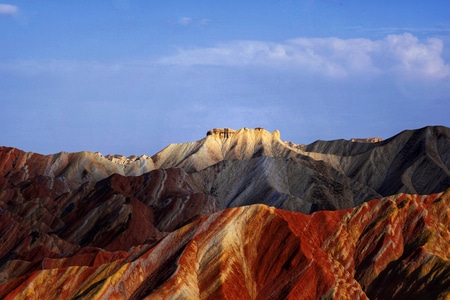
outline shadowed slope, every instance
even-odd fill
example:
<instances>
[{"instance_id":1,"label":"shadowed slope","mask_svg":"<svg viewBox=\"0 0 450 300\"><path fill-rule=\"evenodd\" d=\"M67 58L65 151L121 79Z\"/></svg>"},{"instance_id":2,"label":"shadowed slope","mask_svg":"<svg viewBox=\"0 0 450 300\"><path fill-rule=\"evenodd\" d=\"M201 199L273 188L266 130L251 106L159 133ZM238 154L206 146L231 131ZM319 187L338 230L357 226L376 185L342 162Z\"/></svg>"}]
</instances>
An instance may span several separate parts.
<instances>
[{"instance_id":1,"label":"shadowed slope","mask_svg":"<svg viewBox=\"0 0 450 300\"><path fill-rule=\"evenodd\" d=\"M342 174L322 162L306 158L306 159L274 157L258 157L247 160L237 161L224 161L213 166L191 174L197 182L204 182L204 192L209 193L215 198L219 209L251 204L260 203L292 211L300 211L308 213L312 211L327 209L329 210L354 207L355 203L380 196L375 191L364 185L351 181Z\"/></svg>"},{"instance_id":2,"label":"shadowed slope","mask_svg":"<svg viewBox=\"0 0 450 300\"><path fill-rule=\"evenodd\" d=\"M18 278L40 268L41 260L45 258L70 257L85 247L91 247L93 252L127 250L131 247L146 244L152 245L159 241L166 233L179 227L197 215L215 212L215 205L213 199L199 191L186 173L180 169L168 169L166 170L156 170L141 176L127 177L116 174L100 181L94 185L86 184L75 190L56 196L47 178L25 188L20 184L5 189L0 192L0 237L4 242L0 246L0 283L8 279ZM30 187L40 192L32 199L28 193Z\"/></svg>"},{"instance_id":3,"label":"shadowed slope","mask_svg":"<svg viewBox=\"0 0 450 300\"><path fill-rule=\"evenodd\" d=\"M253 129L244 128L239 130L226 129L216 129L209 131L204 139L195 142L170 145L152 157L144 156L139 157L107 156L92 152L66 153L45 156L4 147L0 148L0 172L5 176L0 181L0 187L39 181L44 176L57 196L86 184L91 185L115 173L123 175L140 175L156 168L164 169L178 167L189 173L203 192L214 196L220 209L255 203L262 203L295 211L310 212L323 209L334 209L349 208L371 199L401 192L408 193L428 194L440 192L450 186L450 128L436 126L410 131L405 131L385 141L369 142L339 140L333 141L319 141L306 146L300 146L282 141L278 131L271 133L261 128ZM40 192L33 189L33 194Z\"/></svg>"},{"instance_id":4,"label":"shadowed slope","mask_svg":"<svg viewBox=\"0 0 450 300\"><path fill-rule=\"evenodd\" d=\"M186 153L175 149L189 146L186 144L172 145L169 152L162 151L155 157L157 165L159 155L169 161L190 171L197 182L203 183L205 193L210 193L217 199L219 208L232 207L255 203L262 203L290 210L308 212L323 209L336 209L352 207L373 198L395 194L399 192L427 194L440 192L450 186L450 129L437 126L402 133L383 142L367 143L341 140L328 142L320 141L307 146L298 146L281 141L278 132L270 133L262 129L243 129L224 135L219 131L209 134L204 140L198 141L202 146L183 158L177 157L175 153ZM213 166L203 168L208 163ZM199 164L195 158L199 158Z\"/></svg>"},{"instance_id":5,"label":"shadowed slope","mask_svg":"<svg viewBox=\"0 0 450 300\"><path fill-rule=\"evenodd\" d=\"M389 139L375 144L361 143L353 143L345 140L327 142L319 141L305 147L304 152L315 159L322 160L347 176L365 185L370 186L379 193L383 195L388 195L400 192L427 194L439 192L450 186L450 129L442 126L429 126L421 129L404 131Z\"/></svg>"}]
</instances>

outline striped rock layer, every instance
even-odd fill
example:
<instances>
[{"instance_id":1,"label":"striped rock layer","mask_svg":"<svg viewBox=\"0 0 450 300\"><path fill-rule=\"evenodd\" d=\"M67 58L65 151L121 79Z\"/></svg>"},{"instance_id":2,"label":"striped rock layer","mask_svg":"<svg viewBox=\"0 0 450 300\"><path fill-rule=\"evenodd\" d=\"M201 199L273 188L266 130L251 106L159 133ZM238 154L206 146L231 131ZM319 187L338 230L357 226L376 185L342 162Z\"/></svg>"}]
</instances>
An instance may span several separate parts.
<instances>
[{"instance_id":1,"label":"striped rock layer","mask_svg":"<svg viewBox=\"0 0 450 300\"><path fill-rule=\"evenodd\" d=\"M282 141L278 131L271 133L261 128L233 130L225 128L209 130L206 137L196 142L170 145L153 156L124 156L86 152L43 155L0 146L0 299L135 299L150 298L307 299L325 298L376 299L436 299L449 297L449 228L450 146L450 128L436 126L402 132L387 140L365 139L318 141L309 145L299 145Z\"/></svg>"},{"instance_id":2,"label":"striped rock layer","mask_svg":"<svg viewBox=\"0 0 450 300\"><path fill-rule=\"evenodd\" d=\"M21 185L41 185L44 180L55 197L82 187L89 189L99 181L115 174L126 176L139 176L157 169L182 168L202 193L213 196L218 209L259 203L287 210L308 213L320 210L333 210L354 207L366 201L399 193L430 194L441 192L450 186L450 128L439 126L431 126L415 130L408 130L386 140L374 139L361 139L326 141L318 141L308 145L298 145L281 140L278 130L271 133L261 128L236 130L228 129L215 129L208 131L206 137L195 142L172 144L152 156L136 156L104 155L90 152L69 153L63 152L51 155L42 155L0 146L0 188L9 188ZM38 187L28 189L27 196L40 195L46 191L37 191Z\"/></svg>"},{"instance_id":3,"label":"striped rock layer","mask_svg":"<svg viewBox=\"0 0 450 300\"><path fill-rule=\"evenodd\" d=\"M39 266L17 278L11 278L0 285L0 297L8 299L244 299L375 299L443 299L450 296L450 212L450 189L444 193L425 196L405 194L370 201L358 207L346 210L316 212L310 215L276 209L261 204L229 209L195 218L185 225L167 234L155 244L142 244L123 251L110 251L85 246L72 255L61 257L46 257L39 260Z\"/></svg>"}]
</instances>

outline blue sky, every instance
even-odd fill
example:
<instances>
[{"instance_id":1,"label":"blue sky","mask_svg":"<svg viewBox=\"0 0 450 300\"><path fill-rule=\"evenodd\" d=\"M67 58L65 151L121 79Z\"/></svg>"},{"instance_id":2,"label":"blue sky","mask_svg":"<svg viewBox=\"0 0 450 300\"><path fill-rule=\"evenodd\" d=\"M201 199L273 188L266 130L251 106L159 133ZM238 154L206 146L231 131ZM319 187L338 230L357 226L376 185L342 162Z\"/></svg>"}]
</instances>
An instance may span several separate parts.
<instances>
[{"instance_id":1,"label":"blue sky","mask_svg":"<svg viewBox=\"0 0 450 300\"><path fill-rule=\"evenodd\" d=\"M309 143L315 140L378 136L387 138L405 129L414 129L429 125L450 126L450 6L447 1L334 1L330 0L282 1L0 1L0 102L2 110L0 144L45 154L67 151L71 152L84 150L127 155L154 154L169 144L193 141L203 138L207 130L216 127L263 127L270 131L280 129L282 139L298 143Z\"/></svg>"}]
</instances>

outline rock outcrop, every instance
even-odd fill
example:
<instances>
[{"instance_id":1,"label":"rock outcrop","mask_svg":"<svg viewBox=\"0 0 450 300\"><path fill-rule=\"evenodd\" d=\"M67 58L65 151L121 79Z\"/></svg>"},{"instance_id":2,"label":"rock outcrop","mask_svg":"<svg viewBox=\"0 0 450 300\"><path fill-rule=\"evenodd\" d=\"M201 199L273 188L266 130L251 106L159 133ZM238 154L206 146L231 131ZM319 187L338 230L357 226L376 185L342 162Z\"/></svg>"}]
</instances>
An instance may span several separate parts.
<instances>
[{"instance_id":1,"label":"rock outcrop","mask_svg":"<svg viewBox=\"0 0 450 300\"><path fill-rule=\"evenodd\" d=\"M236 131L232 129L228 128L215 128L213 129L208 131L206 135L207 136L214 135L212 136L217 136L220 138L228 138L232 137L235 133Z\"/></svg>"},{"instance_id":2,"label":"rock outcrop","mask_svg":"<svg viewBox=\"0 0 450 300\"><path fill-rule=\"evenodd\" d=\"M4 175L3 184L24 182L43 175L54 184L53 191L60 193L77 188L84 184L92 184L113 174L138 176L156 169L181 168L191 176L203 193L213 195L219 209L256 203L260 203L280 208L308 213L316 210L349 208L369 200L398 193L429 194L440 192L450 186L450 128L436 126L403 132L387 140L372 143L347 140L319 141L303 146L282 141L278 130L271 133L261 128L233 130L228 128L210 130L205 138L194 142L170 145L151 157L145 155L126 157L118 155L103 155L91 152L61 153L45 156L33 153L26 153L13 148L0 147L0 171Z\"/></svg>"},{"instance_id":3,"label":"rock outcrop","mask_svg":"<svg viewBox=\"0 0 450 300\"><path fill-rule=\"evenodd\" d=\"M221 129L198 142L171 145L152 157L155 166L163 168L176 166L182 168L192 175L199 184L203 185L204 192L213 195L217 200L219 209L255 203L261 203L295 211L309 212L324 209L339 209L352 207L370 199L388 196L399 192L419 194L430 194L440 192L450 186L450 128L436 126L403 132L387 140L371 143L353 142L349 140L319 141L301 147L282 141L278 131L271 133L265 130L244 128L236 131L227 138L221 138Z\"/></svg>"},{"instance_id":4,"label":"rock outcrop","mask_svg":"<svg viewBox=\"0 0 450 300\"><path fill-rule=\"evenodd\" d=\"M156 298L209 299L318 299L447 299L450 295L450 188L450 128L436 126L403 132L387 140L368 142L346 140L318 141L309 145L299 145L282 141L278 130L271 133L263 129L212 129L202 140L181 144L172 144L153 156L121 156L87 152L42 155L0 146L0 299L152 299Z\"/></svg>"},{"instance_id":5,"label":"rock outcrop","mask_svg":"<svg viewBox=\"0 0 450 300\"><path fill-rule=\"evenodd\" d=\"M364 143L377 143L382 141L382 138L380 137L375 137L373 138L351 138L352 143L353 142Z\"/></svg>"},{"instance_id":6,"label":"rock outcrop","mask_svg":"<svg viewBox=\"0 0 450 300\"><path fill-rule=\"evenodd\" d=\"M20 262L10 259L2 267L3 279L0 283L0 297L8 299L49 299L53 298L78 299L158 299L176 298L189 299L374 299L444 299L450 295L450 274L449 217L450 189L444 193L427 196L401 194L391 197L370 201L356 208L338 211L322 211L308 215L280 210L263 205L254 205L230 209L192 219L185 225L166 234L158 243L138 245L127 250L105 250L84 246L74 253L46 255L40 258L23 257ZM35 267L24 271L23 262L34 263ZM20 266L21 274L10 274Z\"/></svg>"},{"instance_id":7,"label":"rock outcrop","mask_svg":"<svg viewBox=\"0 0 450 300\"><path fill-rule=\"evenodd\" d=\"M141 176L124 176L115 174L94 184L85 183L78 188L67 192L52 180L42 176L16 185L12 184L0 191L0 236L2 243L0 250L0 282L22 280L23 276L41 269L42 263L48 259L72 257L68 260L75 264L79 257L83 261L94 261L98 255L117 257L115 253L107 253L103 251L126 251L136 246L151 246L158 242L167 234L199 215L212 213L216 210L214 201L211 197L200 192L188 175L181 169L154 170Z\"/></svg>"}]
</instances>

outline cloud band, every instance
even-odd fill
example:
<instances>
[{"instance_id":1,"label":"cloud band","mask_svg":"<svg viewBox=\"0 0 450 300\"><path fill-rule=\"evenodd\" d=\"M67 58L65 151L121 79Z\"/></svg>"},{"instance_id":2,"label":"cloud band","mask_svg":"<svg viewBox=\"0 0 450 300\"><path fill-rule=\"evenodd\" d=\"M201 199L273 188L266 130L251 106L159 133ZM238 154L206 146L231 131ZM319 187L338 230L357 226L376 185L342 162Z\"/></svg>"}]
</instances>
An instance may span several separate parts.
<instances>
[{"instance_id":1,"label":"cloud band","mask_svg":"<svg viewBox=\"0 0 450 300\"><path fill-rule=\"evenodd\" d=\"M337 78L363 74L372 75L394 73L401 76L440 79L450 76L450 66L442 59L443 41L437 38L430 38L425 41L421 41L410 33L395 35L389 35L379 40L373 40L361 38L357 39L323 38L298 38L289 40L283 43L274 43L262 41L235 41L209 48L182 49L175 55L161 59L160 63L189 66L198 65L231 66L256 65L260 66L294 68L301 68L311 72Z\"/></svg>"}]
</instances>

